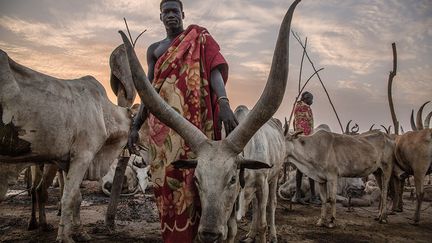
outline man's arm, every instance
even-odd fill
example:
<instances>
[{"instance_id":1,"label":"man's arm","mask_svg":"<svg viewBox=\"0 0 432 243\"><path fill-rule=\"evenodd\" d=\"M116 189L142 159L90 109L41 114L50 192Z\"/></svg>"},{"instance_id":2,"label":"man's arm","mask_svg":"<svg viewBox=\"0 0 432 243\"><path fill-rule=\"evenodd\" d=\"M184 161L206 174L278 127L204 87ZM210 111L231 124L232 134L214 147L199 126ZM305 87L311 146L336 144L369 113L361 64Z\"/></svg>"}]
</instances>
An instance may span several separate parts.
<instances>
[{"instance_id":1,"label":"man's arm","mask_svg":"<svg viewBox=\"0 0 432 243\"><path fill-rule=\"evenodd\" d=\"M227 97L223 79L220 71L218 68L214 68L211 72L210 82L212 90L214 91L217 97L217 101L220 109L217 124L217 128L220 129L223 122L225 129L227 135L239 124L233 113L230 107L228 98Z\"/></svg>"}]
</instances>

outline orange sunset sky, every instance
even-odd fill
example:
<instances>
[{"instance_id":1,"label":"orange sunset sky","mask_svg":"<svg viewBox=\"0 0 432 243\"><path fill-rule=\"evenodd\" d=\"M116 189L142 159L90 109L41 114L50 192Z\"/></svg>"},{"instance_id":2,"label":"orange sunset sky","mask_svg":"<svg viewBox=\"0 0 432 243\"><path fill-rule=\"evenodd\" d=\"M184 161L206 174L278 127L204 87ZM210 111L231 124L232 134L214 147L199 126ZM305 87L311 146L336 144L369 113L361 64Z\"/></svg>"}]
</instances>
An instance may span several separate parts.
<instances>
[{"instance_id":1,"label":"orange sunset sky","mask_svg":"<svg viewBox=\"0 0 432 243\"><path fill-rule=\"evenodd\" d=\"M332 98L343 124L351 119L358 123L361 131L367 130L373 123L387 126L392 123L387 101L387 76L392 67L392 54L391 43L396 42L398 54L398 70L393 89L397 115L405 131L410 130L409 117L411 111L432 98L432 0L330 0L322 1L304 0L297 6L292 25L293 30L303 38L308 37L308 52L317 68L324 68L320 75ZM148 45L165 37L165 31L159 19L159 1L141 0L86 0L67 1L63 0L0 0L0 48L16 61L38 71L60 78L75 78L86 75L92 75L104 85L111 100L115 103L115 97L109 85L109 57L111 52L121 41L117 31L125 28L122 17L126 17L134 37L143 30L148 29L137 43L136 50L145 68L145 56ZM243 104L252 108L262 91L266 81L279 25L291 1L281 0L226 0L210 1L184 0L185 26L193 23L205 26L218 42L230 68L227 90L233 110L238 105ZM291 36L290 51L290 69L288 86L283 103L275 116L281 120L288 115L298 89L299 68L302 53L299 44ZM314 78L306 88L316 96L312 107L315 118L315 124L326 123L336 132L340 131L336 118L318 80ZM313 73L309 63L305 62L302 77L303 82ZM432 103L424 109L426 114L432 111Z\"/></svg>"}]
</instances>

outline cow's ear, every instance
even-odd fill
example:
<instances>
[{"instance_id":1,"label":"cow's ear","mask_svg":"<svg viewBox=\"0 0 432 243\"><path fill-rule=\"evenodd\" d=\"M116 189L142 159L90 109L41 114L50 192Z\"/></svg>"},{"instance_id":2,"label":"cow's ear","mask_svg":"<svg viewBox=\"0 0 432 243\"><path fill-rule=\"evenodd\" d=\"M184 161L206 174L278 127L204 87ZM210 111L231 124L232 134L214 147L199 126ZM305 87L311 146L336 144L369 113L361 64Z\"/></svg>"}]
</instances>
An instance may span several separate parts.
<instances>
[{"instance_id":1,"label":"cow's ear","mask_svg":"<svg viewBox=\"0 0 432 243\"><path fill-rule=\"evenodd\" d=\"M266 163L259 161L252 160L246 159L245 159L238 162L238 169L268 169L273 167L273 165L270 165Z\"/></svg>"},{"instance_id":2,"label":"cow's ear","mask_svg":"<svg viewBox=\"0 0 432 243\"><path fill-rule=\"evenodd\" d=\"M175 169L191 169L196 168L197 164L197 160L178 160L176 161L171 163Z\"/></svg>"}]
</instances>

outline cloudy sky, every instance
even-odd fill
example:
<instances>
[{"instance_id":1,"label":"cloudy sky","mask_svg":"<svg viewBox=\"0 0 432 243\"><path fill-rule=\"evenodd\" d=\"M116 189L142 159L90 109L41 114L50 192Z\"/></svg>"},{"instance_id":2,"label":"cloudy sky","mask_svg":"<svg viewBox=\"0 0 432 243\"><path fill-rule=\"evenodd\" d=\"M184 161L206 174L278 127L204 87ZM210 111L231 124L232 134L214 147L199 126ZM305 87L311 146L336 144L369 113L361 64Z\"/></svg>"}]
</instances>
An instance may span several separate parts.
<instances>
[{"instance_id":1,"label":"cloudy sky","mask_svg":"<svg viewBox=\"0 0 432 243\"><path fill-rule=\"evenodd\" d=\"M409 116L412 108L418 109L421 104L432 99L432 1L428 0L304 0L297 7L291 28L303 39L308 38L308 52L317 69L324 68L320 74L344 125L351 118L360 125L361 130L367 130L372 123L390 125L391 119L387 101L387 75L392 68L392 54L391 43L396 41L398 56L398 71L394 81L393 92L397 115L405 130L409 130ZM153 0L12 0L0 0L0 49L6 51L12 59L35 70L60 78L75 78L86 75L92 75L104 85L111 100L116 101L109 85L109 54L121 41L117 31L125 28L122 17L126 17L134 37L143 30L148 30L139 40L136 49L142 63L146 68L145 55L148 45L165 37L165 31L159 19L159 1ZM193 23L205 26L220 44L222 52L231 66L227 90L233 110L240 103L252 108L263 89L268 73L279 24L292 1L280 0L184 0L185 26ZM282 105L275 116L281 119L289 115L293 101L298 91L299 70L302 54L300 46L295 39L291 38L290 49L290 71L287 91ZM313 77L306 89L314 93L315 101L312 107L316 124L327 123L335 131L340 131L338 123L319 81ZM303 83L313 73L309 63L305 62L302 77ZM424 110L432 112L432 104Z\"/></svg>"}]
</instances>

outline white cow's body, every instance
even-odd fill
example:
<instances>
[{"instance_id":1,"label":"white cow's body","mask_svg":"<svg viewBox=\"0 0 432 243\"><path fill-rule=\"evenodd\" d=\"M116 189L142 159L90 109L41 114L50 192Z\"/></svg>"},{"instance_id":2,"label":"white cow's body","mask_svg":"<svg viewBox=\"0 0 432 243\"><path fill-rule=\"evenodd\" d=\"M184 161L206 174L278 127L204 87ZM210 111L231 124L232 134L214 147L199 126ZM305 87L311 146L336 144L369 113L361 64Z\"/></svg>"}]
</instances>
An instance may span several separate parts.
<instances>
[{"instance_id":1,"label":"white cow's body","mask_svg":"<svg viewBox=\"0 0 432 243\"><path fill-rule=\"evenodd\" d=\"M72 233L77 239L89 238L80 228L79 209L81 198L79 186L87 169L92 161L96 164L100 161L113 161L119 154L126 143L131 120L127 110L114 105L108 99L105 91L101 84L92 77L88 76L72 80L62 80L39 73L16 63L8 57L5 52L0 51L0 113L1 117L0 128L7 130L2 136L11 143L1 144L0 163L47 162L56 162L63 170L68 171L65 180L65 188L62 200L62 212L57 239L61 241L72 242Z\"/></svg>"},{"instance_id":2,"label":"white cow's body","mask_svg":"<svg viewBox=\"0 0 432 243\"><path fill-rule=\"evenodd\" d=\"M265 242L268 221L270 231L270 235L272 242L276 240L275 215L278 178L279 174L286 156L284 144L284 139L283 130L280 122L275 119L271 119L260 128L246 145L243 155L245 159L260 161L268 164L273 168L262 170L245 170L245 185L240 194L240 209L238 217L243 216L249 204L255 195L252 225L247 237L253 239L258 235L259 242ZM245 106L239 106L235 112L236 117L240 123L249 111Z\"/></svg>"}]
</instances>

